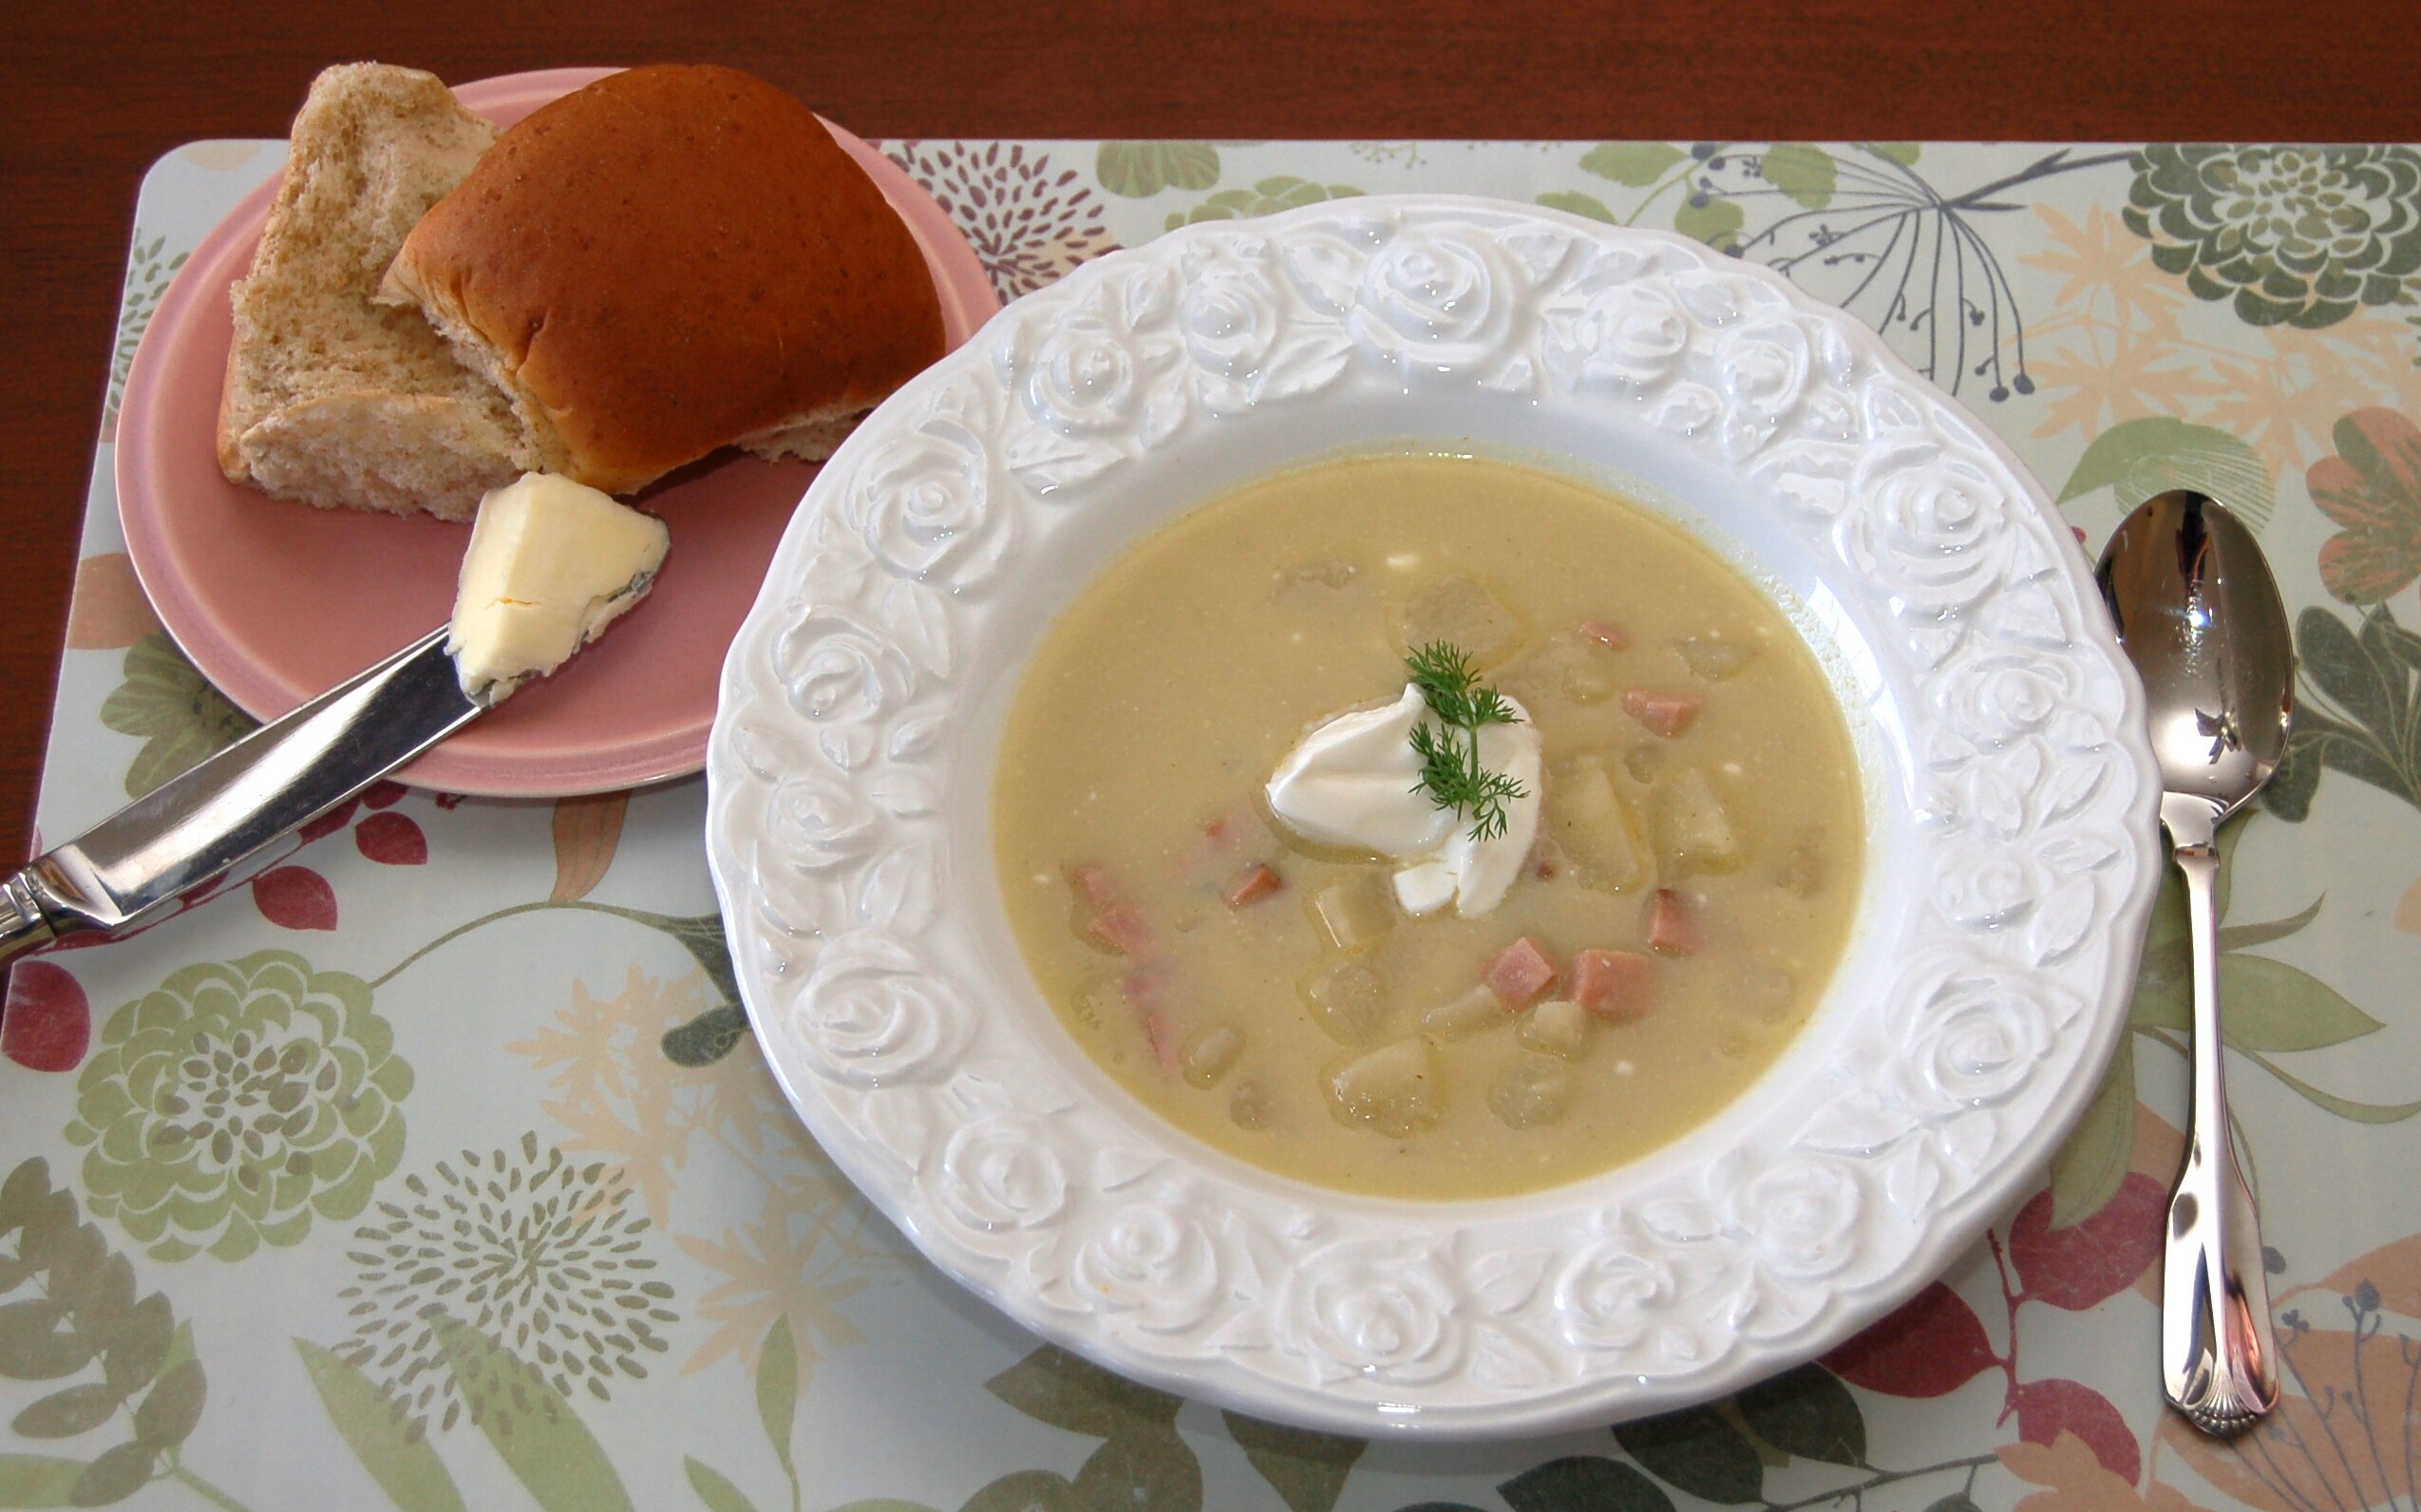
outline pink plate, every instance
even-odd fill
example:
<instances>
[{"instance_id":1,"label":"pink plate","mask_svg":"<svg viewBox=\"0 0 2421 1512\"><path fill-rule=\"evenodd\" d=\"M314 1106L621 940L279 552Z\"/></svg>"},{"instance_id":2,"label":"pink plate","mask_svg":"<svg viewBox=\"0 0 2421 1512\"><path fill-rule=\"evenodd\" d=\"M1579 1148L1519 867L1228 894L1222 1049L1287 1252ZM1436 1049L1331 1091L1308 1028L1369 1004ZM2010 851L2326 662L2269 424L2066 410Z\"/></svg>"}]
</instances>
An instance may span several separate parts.
<instances>
[{"instance_id":1,"label":"pink plate","mask_svg":"<svg viewBox=\"0 0 2421 1512\"><path fill-rule=\"evenodd\" d=\"M162 299L132 363L118 427L116 474L121 520L135 571L170 634L202 672L250 715L274 718L446 619L469 527L432 520L312 508L228 483L216 464L215 425L233 326L227 291L248 266L276 188L274 180L249 196L196 247ZM651 598L558 674L533 686L396 775L413 785L478 795L537 797L615 789L695 772L702 766L722 662L815 464L738 458L682 471L643 501L670 523L674 546ZM834 137L863 164L917 236L939 291L948 345L960 345L999 305L986 274L964 238L922 188L860 139L833 126ZM613 70L583 67L510 75L462 85L462 103L502 126Z\"/></svg>"}]
</instances>

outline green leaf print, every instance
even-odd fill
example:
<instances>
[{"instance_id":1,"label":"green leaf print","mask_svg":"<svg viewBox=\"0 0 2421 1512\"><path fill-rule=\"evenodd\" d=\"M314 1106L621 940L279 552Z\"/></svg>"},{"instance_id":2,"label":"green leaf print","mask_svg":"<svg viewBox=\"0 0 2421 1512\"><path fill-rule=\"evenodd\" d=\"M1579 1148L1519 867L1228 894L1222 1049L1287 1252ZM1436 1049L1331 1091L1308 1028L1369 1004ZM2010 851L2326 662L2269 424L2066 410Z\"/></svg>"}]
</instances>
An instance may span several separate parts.
<instances>
[{"instance_id":1,"label":"green leaf print","mask_svg":"<svg viewBox=\"0 0 2421 1512\"><path fill-rule=\"evenodd\" d=\"M1840 1379L1821 1365L1808 1364L1770 1378L1739 1392L1734 1401L1745 1424L1766 1444L1787 1454L1836 1465L1858 1465L1866 1462L1866 1427L1855 1398Z\"/></svg>"},{"instance_id":2,"label":"green leaf print","mask_svg":"<svg viewBox=\"0 0 2421 1512\"><path fill-rule=\"evenodd\" d=\"M1227 190L1215 194L1191 211L1172 213L1166 219L1165 229L1174 230L1190 223L1261 216L1336 198L1358 197L1363 191L1344 184L1322 184L1291 176L1276 176L1258 180L1249 189Z\"/></svg>"},{"instance_id":3,"label":"green leaf print","mask_svg":"<svg viewBox=\"0 0 2421 1512\"><path fill-rule=\"evenodd\" d=\"M108 729L145 740L123 778L128 797L141 799L208 756L227 747L254 728L253 722L205 681L163 632L153 632L127 649L123 665L123 681L104 698L99 719Z\"/></svg>"},{"instance_id":4,"label":"green leaf print","mask_svg":"<svg viewBox=\"0 0 2421 1512\"><path fill-rule=\"evenodd\" d=\"M67 1309L43 1296L0 1305L0 1374L18 1381L43 1381L66 1378L92 1362L93 1348L78 1330L61 1327L67 1320Z\"/></svg>"},{"instance_id":5,"label":"green leaf print","mask_svg":"<svg viewBox=\"0 0 2421 1512\"><path fill-rule=\"evenodd\" d=\"M79 1077L76 1114L64 1136L87 1149L82 1171L93 1213L115 1220L156 1259L180 1259L204 1249L222 1260L241 1260L261 1244L297 1244L316 1219L349 1220L364 1211L375 1183L393 1171L404 1150L402 1103L414 1083L409 1066L393 1052L392 1028L373 1010L370 987L346 973L320 973L292 952L265 951L230 962L188 966L108 1017Z\"/></svg>"},{"instance_id":6,"label":"green leaf print","mask_svg":"<svg viewBox=\"0 0 2421 1512\"><path fill-rule=\"evenodd\" d=\"M10 1426L13 1432L24 1438L49 1439L71 1437L92 1430L115 1415L124 1398L104 1383L91 1383L68 1388L37 1400L16 1415Z\"/></svg>"},{"instance_id":7,"label":"green leaf print","mask_svg":"<svg viewBox=\"0 0 2421 1512\"><path fill-rule=\"evenodd\" d=\"M1744 1432L1712 1407L1698 1407L1617 1426L1613 1434L1625 1451L1658 1478L1696 1497L1718 1503L1734 1504L1758 1501L1765 1465Z\"/></svg>"},{"instance_id":8,"label":"green leaf print","mask_svg":"<svg viewBox=\"0 0 2421 1512\"><path fill-rule=\"evenodd\" d=\"M43 1455L0 1453L0 1508L57 1508L72 1504L69 1498L86 1467L82 1461Z\"/></svg>"},{"instance_id":9,"label":"green leaf print","mask_svg":"<svg viewBox=\"0 0 2421 1512\"><path fill-rule=\"evenodd\" d=\"M1633 1466L1606 1458L1575 1456L1549 1462L1501 1484L1498 1490L1514 1512L1674 1512L1674 1502L1662 1489Z\"/></svg>"},{"instance_id":10,"label":"green leaf print","mask_svg":"<svg viewBox=\"0 0 2421 1512\"><path fill-rule=\"evenodd\" d=\"M146 242L139 227L135 236L123 296L103 421L101 440L114 442L118 416L134 356L170 280L187 258L185 251L164 257L165 236L155 236Z\"/></svg>"},{"instance_id":11,"label":"green leaf print","mask_svg":"<svg viewBox=\"0 0 2421 1512\"><path fill-rule=\"evenodd\" d=\"M694 1457L685 1456L684 1465L687 1477L692 1488L709 1512L757 1512L755 1505L730 1480Z\"/></svg>"},{"instance_id":12,"label":"green leaf print","mask_svg":"<svg viewBox=\"0 0 2421 1512\"><path fill-rule=\"evenodd\" d=\"M1090 1508L1082 1508L1073 1486L1064 1476L1043 1470L1029 1470L1007 1474L983 1486L962 1505L960 1512L1091 1512Z\"/></svg>"},{"instance_id":13,"label":"green leaf print","mask_svg":"<svg viewBox=\"0 0 2421 1512\"><path fill-rule=\"evenodd\" d=\"M1096 177L1107 192L1129 198L1145 198L1169 188L1200 191L1214 186L1222 171L1217 149L1206 142L1184 141L1102 142L1096 152Z\"/></svg>"},{"instance_id":14,"label":"green leaf print","mask_svg":"<svg viewBox=\"0 0 2421 1512\"><path fill-rule=\"evenodd\" d=\"M620 1479L594 1435L539 1370L469 1325L441 1317L434 1325L447 1368L463 1395L488 1404L473 1417L501 1459L544 1512L629 1512L633 1505Z\"/></svg>"},{"instance_id":15,"label":"green leaf print","mask_svg":"<svg viewBox=\"0 0 2421 1512\"><path fill-rule=\"evenodd\" d=\"M786 1314L775 1319L761 1347L755 1383L755 1398L761 1424L785 1471L796 1483L790 1442L795 1424L798 1386L798 1359L790 1321Z\"/></svg>"},{"instance_id":16,"label":"green leaf print","mask_svg":"<svg viewBox=\"0 0 2421 1512\"><path fill-rule=\"evenodd\" d=\"M2132 1038L2123 1039L2087 1112L2053 1159L2051 1170L2052 1229L2073 1227L2100 1211L2113 1199L2131 1165L2136 1117L2136 1089Z\"/></svg>"},{"instance_id":17,"label":"green leaf print","mask_svg":"<svg viewBox=\"0 0 2421 1512\"><path fill-rule=\"evenodd\" d=\"M1092 1437L1108 1438L1136 1427L1171 1424L1182 1403L1179 1397L1128 1381L1055 1346L1045 1346L984 1384L989 1391L1023 1414L1065 1430Z\"/></svg>"},{"instance_id":18,"label":"green leaf print","mask_svg":"<svg viewBox=\"0 0 2421 1512\"><path fill-rule=\"evenodd\" d=\"M1873 142L1859 144L1863 150L1876 157L1907 167L1914 166L1920 158L1921 144L1914 142Z\"/></svg>"},{"instance_id":19,"label":"green leaf print","mask_svg":"<svg viewBox=\"0 0 2421 1512\"><path fill-rule=\"evenodd\" d=\"M2058 496L2062 504L2108 486L2122 512L2131 510L2152 496L2174 488L2188 488L2213 496L2242 516L2258 531L2266 528L2275 511L2275 486L2268 467L2245 442L2225 431L2164 415L2124 422L2095 436Z\"/></svg>"},{"instance_id":20,"label":"green leaf print","mask_svg":"<svg viewBox=\"0 0 2421 1512\"><path fill-rule=\"evenodd\" d=\"M1107 1440L1084 1463L1071 1485L1077 1503L1092 1512L1202 1512L1203 1485L1198 1456L1170 1425L1133 1427Z\"/></svg>"},{"instance_id":21,"label":"green leaf print","mask_svg":"<svg viewBox=\"0 0 2421 1512\"><path fill-rule=\"evenodd\" d=\"M2409 803L2421 807L2421 638L2399 625L2382 604L2364 611L2355 630L2317 605L2298 616L2298 690L2285 762L2261 799L2265 809L2294 822L2307 816L2324 767L2375 785Z\"/></svg>"},{"instance_id":22,"label":"green leaf print","mask_svg":"<svg viewBox=\"0 0 2421 1512\"><path fill-rule=\"evenodd\" d=\"M2327 1048L2374 1032L2383 1026L2319 980L2286 963L2262 956L2230 953L2222 957L2219 987L2226 1007L2225 1036L2230 1047L2246 1051L2284 1052Z\"/></svg>"},{"instance_id":23,"label":"green leaf print","mask_svg":"<svg viewBox=\"0 0 2421 1512\"><path fill-rule=\"evenodd\" d=\"M1539 195L1536 202L1544 207L1609 223L1617 223L1617 218L1609 207L1595 198L1576 192L1552 192Z\"/></svg>"},{"instance_id":24,"label":"green leaf print","mask_svg":"<svg viewBox=\"0 0 2421 1512\"><path fill-rule=\"evenodd\" d=\"M710 1065L726 1057L749 1031L746 1011L733 1005L724 1003L665 1032L659 1044L663 1054L674 1064L690 1069Z\"/></svg>"},{"instance_id":25,"label":"green leaf print","mask_svg":"<svg viewBox=\"0 0 2421 1512\"><path fill-rule=\"evenodd\" d=\"M206 1397L206 1374L199 1361L186 1360L161 1375L135 1409L133 1424L138 1441L161 1451L172 1450L181 1445L199 1424Z\"/></svg>"},{"instance_id":26,"label":"green leaf print","mask_svg":"<svg viewBox=\"0 0 2421 1512\"><path fill-rule=\"evenodd\" d=\"M1684 201L1674 214L1674 230L1720 251L1731 250L1738 245L1745 216L1739 204L1731 199L1699 194Z\"/></svg>"},{"instance_id":27,"label":"green leaf print","mask_svg":"<svg viewBox=\"0 0 2421 1512\"><path fill-rule=\"evenodd\" d=\"M1591 149L1579 159L1579 166L1584 171L1631 187L1647 187L1687 158L1689 154L1665 142L1606 142Z\"/></svg>"},{"instance_id":28,"label":"green leaf print","mask_svg":"<svg viewBox=\"0 0 2421 1512\"><path fill-rule=\"evenodd\" d=\"M404 1406L332 1351L303 1338L294 1338L293 1343L331 1422L366 1470L400 1512L463 1512L464 1503L449 1473L424 1435L416 1430Z\"/></svg>"},{"instance_id":29,"label":"green leaf print","mask_svg":"<svg viewBox=\"0 0 2421 1512\"><path fill-rule=\"evenodd\" d=\"M1767 182L1806 209L1823 209L1831 202L1837 181L1837 167L1830 154L1811 143L1785 142L1768 147L1761 158L1760 172Z\"/></svg>"},{"instance_id":30,"label":"green leaf print","mask_svg":"<svg viewBox=\"0 0 2421 1512\"><path fill-rule=\"evenodd\" d=\"M2328 1048L2373 1033L2381 1023L2300 967L2252 953L2250 947L2290 937L2318 917L2319 900L2286 918L2252 924L2226 924L2234 857L2249 821L2222 829L2214 911L2221 921L2220 992L2226 1005L2225 1044L2315 1105L2337 1115L2366 1123L2396 1122L2421 1111L2421 1105L2370 1105L2328 1094L2285 1071L2268 1058L2274 1054ZM2191 961L2183 887L2173 869L2162 883L2128 1012L2131 1030L2185 1055L2191 1030ZM2077 1175L2064 1202L2054 1165L2054 1222L2065 1227L2100 1210L2084 1200L2100 1190L2108 1162L2131 1157L2132 1111L2123 1123L2100 1106L2102 1097L2115 1097L2107 1082L2091 1112L2059 1158L2094 1176ZM2081 1144L2090 1129L2101 1143L2097 1149ZM2109 1180L2104 1203L2118 1181Z\"/></svg>"},{"instance_id":31,"label":"green leaf print","mask_svg":"<svg viewBox=\"0 0 2421 1512\"><path fill-rule=\"evenodd\" d=\"M84 1470L69 1492L68 1503L79 1507L109 1504L128 1498L150 1482L157 1453L147 1446L132 1442L123 1444L97 1456Z\"/></svg>"},{"instance_id":32,"label":"green leaf print","mask_svg":"<svg viewBox=\"0 0 2421 1512\"><path fill-rule=\"evenodd\" d=\"M1291 1512L1330 1512L1341 1494L1349 1475L1369 1446L1363 1439L1277 1425L1231 1411L1222 1414L1230 1432L1257 1472L1275 1489Z\"/></svg>"},{"instance_id":33,"label":"green leaf print","mask_svg":"<svg viewBox=\"0 0 2421 1512\"><path fill-rule=\"evenodd\" d=\"M112 1253L99 1227L82 1217L72 1192L53 1187L45 1159L21 1162L0 1184L0 1377L61 1383L16 1413L11 1427L23 1438L63 1442L104 1431L123 1411L132 1419L133 1438L103 1448L89 1459L0 1454L0 1506L99 1505L122 1500L149 1484L163 1453L180 1479L197 1479L176 1466L175 1452L199 1423L207 1394L202 1366L191 1356L190 1331L178 1325L164 1295L137 1296L134 1268L125 1257Z\"/></svg>"}]
</instances>

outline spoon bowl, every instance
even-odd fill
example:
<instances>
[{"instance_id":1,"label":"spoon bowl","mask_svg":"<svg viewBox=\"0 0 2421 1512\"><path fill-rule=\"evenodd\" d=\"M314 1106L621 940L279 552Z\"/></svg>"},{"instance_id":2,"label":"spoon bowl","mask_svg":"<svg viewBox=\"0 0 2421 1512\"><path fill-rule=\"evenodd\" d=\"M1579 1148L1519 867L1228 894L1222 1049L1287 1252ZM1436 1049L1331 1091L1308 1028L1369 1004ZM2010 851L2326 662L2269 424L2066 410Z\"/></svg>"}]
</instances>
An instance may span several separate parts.
<instances>
[{"instance_id":1,"label":"spoon bowl","mask_svg":"<svg viewBox=\"0 0 2421 1512\"><path fill-rule=\"evenodd\" d=\"M2279 1386L2257 1213L2235 1159L2224 1094L2223 1036L2217 979L2216 832L2273 776L2285 753L2293 694L2294 656L2289 622L2274 578L2252 533L2222 504L2182 489L2153 497L2127 517L2106 548L2095 576L2145 690L2150 739L2165 791L2160 812L2186 883L2193 961L2193 1090L2187 1160L2168 1210L2163 1305L2163 1376L2168 1400L2203 1431L2227 1435L2251 1426L2276 1406Z\"/></svg>"},{"instance_id":2,"label":"spoon bowl","mask_svg":"<svg viewBox=\"0 0 2421 1512\"><path fill-rule=\"evenodd\" d=\"M2271 572L2251 531L2226 507L2200 494L2178 489L2147 500L2124 520L2104 552L2096 576L2126 651L2147 688L2150 737L2166 794L2209 804L2213 827L2266 784L2284 755L2292 699L2294 661L2288 617Z\"/></svg>"}]
</instances>

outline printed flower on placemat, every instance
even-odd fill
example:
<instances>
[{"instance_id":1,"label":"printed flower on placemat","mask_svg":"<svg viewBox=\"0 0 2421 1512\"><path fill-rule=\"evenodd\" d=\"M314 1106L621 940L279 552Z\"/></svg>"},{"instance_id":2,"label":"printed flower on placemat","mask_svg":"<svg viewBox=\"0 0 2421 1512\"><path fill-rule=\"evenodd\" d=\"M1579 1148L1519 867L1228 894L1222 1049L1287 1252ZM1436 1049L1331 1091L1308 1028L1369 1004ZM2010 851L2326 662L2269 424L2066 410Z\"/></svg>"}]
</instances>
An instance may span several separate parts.
<instances>
[{"instance_id":1,"label":"printed flower on placemat","mask_svg":"<svg viewBox=\"0 0 2421 1512\"><path fill-rule=\"evenodd\" d=\"M1282 174L1259 180L1249 188L1220 190L1190 210L1173 212L1166 217L1165 229L1174 230L1187 224L1224 219L1239 219L1273 214L1328 200L1360 196L1364 192L1353 186L1338 183L1326 184Z\"/></svg>"},{"instance_id":2,"label":"printed flower on placemat","mask_svg":"<svg viewBox=\"0 0 2421 1512\"><path fill-rule=\"evenodd\" d=\"M164 256L165 236L144 240L139 228L132 247L121 308L100 439L104 443L114 442L119 413L134 355L170 281L188 257L186 251Z\"/></svg>"},{"instance_id":3,"label":"printed flower on placemat","mask_svg":"<svg viewBox=\"0 0 2421 1512\"><path fill-rule=\"evenodd\" d=\"M2306 480L2315 505L2341 530L2322 544L2318 559L2323 583L2334 596L2352 604L2378 604L2421 577L2421 427L2395 411L2370 407L2343 416L2333 429L2336 455L2322 458L2310 468Z\"/></svg>"},{"instance_id":4,"label":"printed flower on placemat","mask_svg":"<svg viewBox=\"0 0 2421 1512\"><path fill-rule=\"evenodd\" d=\"M510 1357L568 1397L580 1386L599 1401L609 1400L614 1377L645 1378L645 1355L668 1350L657 1326L677 1322L671 1284L654 1276L658 1262L642 1251L651 1221L634 1207L620 1173L598 1162L577 1166L529 1132L513 1150L469 1151L406 1179L408 1201L377 1203L378 1220L357 1230L359 1281L338 1295L355 1305L354 1339L338 1351L354 1368L380 1373L389 1393L411 1413L414 1437L425 1432L434 1410L441 1429L453 1427L466 1409L475 1425L553 1406L511 1390L511 1370L465 1370L460 1365L474 1354ZM488 1351L465 1351L459 1336L465 1331L486 1340Z\"/></svg>"},{"instance_id":5,"label":"printed flower on placemat","mask_svg":"<svg viewBox=\"0 0 2421 1512\"><path fill-rule=\"evenodd\" d=\"M2395 145L2340 146L2150 144L2138 156L2125 220L2131 231L2151 242L2154 262L2166 273L2184 275L2191 292L2207 301L2232 298L2236 313L2248 325L2319 328L2343 320L2359 306L2401 303L2421 269L2421 151Z\"/></svg>"},{"instance_id":6,"label":"printed flower on placemat","mask_svg":"<svg viewBox=\"0 0 2421 1512\"><path fill-rule=\"evenodd\" d=\"M370 988L350 973L316 971L293 953L269 950L231 962L190 966L111 1015L80 1076L76 1116L65 1130L67 1140L89 1147L82 1168L92 1213L115 1220L157 1260L182 1259L204 1248L222 1260L240 1260L261 1244L293 1245L308 1233L313 1217L349 1219L364 1210L374 1185L400 1162L406 1132L399 1104L412 1087L412 1071L392 1050L392 1029L372 1009Z\"/></svg>"},{"instance_id":7,"label":"printed flower on placemat","mask_svg":"<svg viewBox=\"0 0 2421 1512\"><path fill-rule=\"evenodd\" d=\"M968 238L1003 299L1012 299L1051 283L1083 262L1118 248L1102 219L1102 207L1074 168L1056 169L1048 155L1017 144L910 140L893 144L889 155L932 193L936 200Z\"/></svg>"},{"instance_id":8,"label":"printed flower on placemat","mask_svg":"<svg viewBox=\"0 0 2421 1512\"><path fill-rule=\"evenodd\" d=\"M109 729L146 740L125 773L124 787L130 798L141 798L251 730L254 723L207 682L162 632L154 632L129 647L123 661L123 682L106 696L99 715Z\"/></svg>"}]
</instances>

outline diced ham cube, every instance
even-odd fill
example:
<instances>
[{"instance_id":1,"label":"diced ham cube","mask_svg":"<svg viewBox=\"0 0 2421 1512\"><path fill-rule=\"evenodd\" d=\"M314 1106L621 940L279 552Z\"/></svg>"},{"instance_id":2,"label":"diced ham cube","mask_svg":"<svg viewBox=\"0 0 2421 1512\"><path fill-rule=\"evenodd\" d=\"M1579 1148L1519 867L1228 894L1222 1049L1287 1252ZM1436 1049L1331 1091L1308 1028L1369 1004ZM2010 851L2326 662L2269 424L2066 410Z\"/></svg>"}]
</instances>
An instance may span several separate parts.
<instances>
[{"instance_id":1,"label":"diced ham cube","mask_svg":"<svg viewBox=\"0 0 2421 1512\"><path fill-rule=\"evenodd\" d=\"M1699 944L1699 930L1695 912L1687 898L1674 889L1658 889L1651 900L1648 917L1647 942L1651 950L1665 955L1686 955L1694 953Z\"/></svg>"},{"instance_id":2,"label":"diced ham cube","mask_svg":"<svg viewBox=\"0 0 2421 1512\"><path fill-rule=\"evenodd\" d=\"M1569 997L1599 1019L1617 1022L1640 1017L1654 1006L1656 966L1652 957L1637 953L1592 949L1579 952L1573 959L1569 985Z\"/></svg>"},{"instance_id":3,"label":"diced ham cube","mask_svg":"<svg viewBox=\"0 0 2421 1512\"><path fill-rule=\"evenodd\" d=\"M1241 909L1281 890L1284 884L1278 873L1267 864L1256 864L1239 873L1225 888L1225 899L1232 909Z\"/></svg>"},{"instance_id":4,"label":"diced ham cube","mask_svg":"<svg viewBox=\"0 0 2421 1512\"><path fill-rule=\"evenodd\" d=\"M1655 734L1668 738L1677 737L1691 728L1701 709L1702 700L1694 694L1663 692L1634 689L1623 693L1622 706L1626 713Z\"/></svg>"},{"instance_id":5,"label":"diced ham cube","mask_svg":"<svg viewBox=\"0 0 2421 1512\"><path fill-rule=\"evenodd\" d=\"M1150 946L1154 935L1146 916L1128 899L1106 867L1096 863L1081 863L1069 868L1067 875L1077 900L1076 929L1079 935L1097 948L1113 954L1140 955Z\"/></svg>"},{"instance_id":6,"label":"diced ham cube","mask_svg":"<svg viewBox=\"0 0 2421 1512\"><path fill-rule=\"evenodd\" d=\"M1558 969L1542 949L1528 936L1522 936L1494 955L1483 971L1483 980L1508 1012L1518 1011L1534 1000L1559 976Z\"/></svg>"},{"instance_id":7,"label":"diced ham cube","mask_svg":"<svg viewBox=\"0 0 2421 1512\"><path fill-rule=\"evenodd\" d=\"M1594 618L1581 621L1577 628L1582 636L1610 650L1618 651L1627 649L1629 642L1627 633L1620 626L1606 620Z\"/></svg>"}]
</instances>

